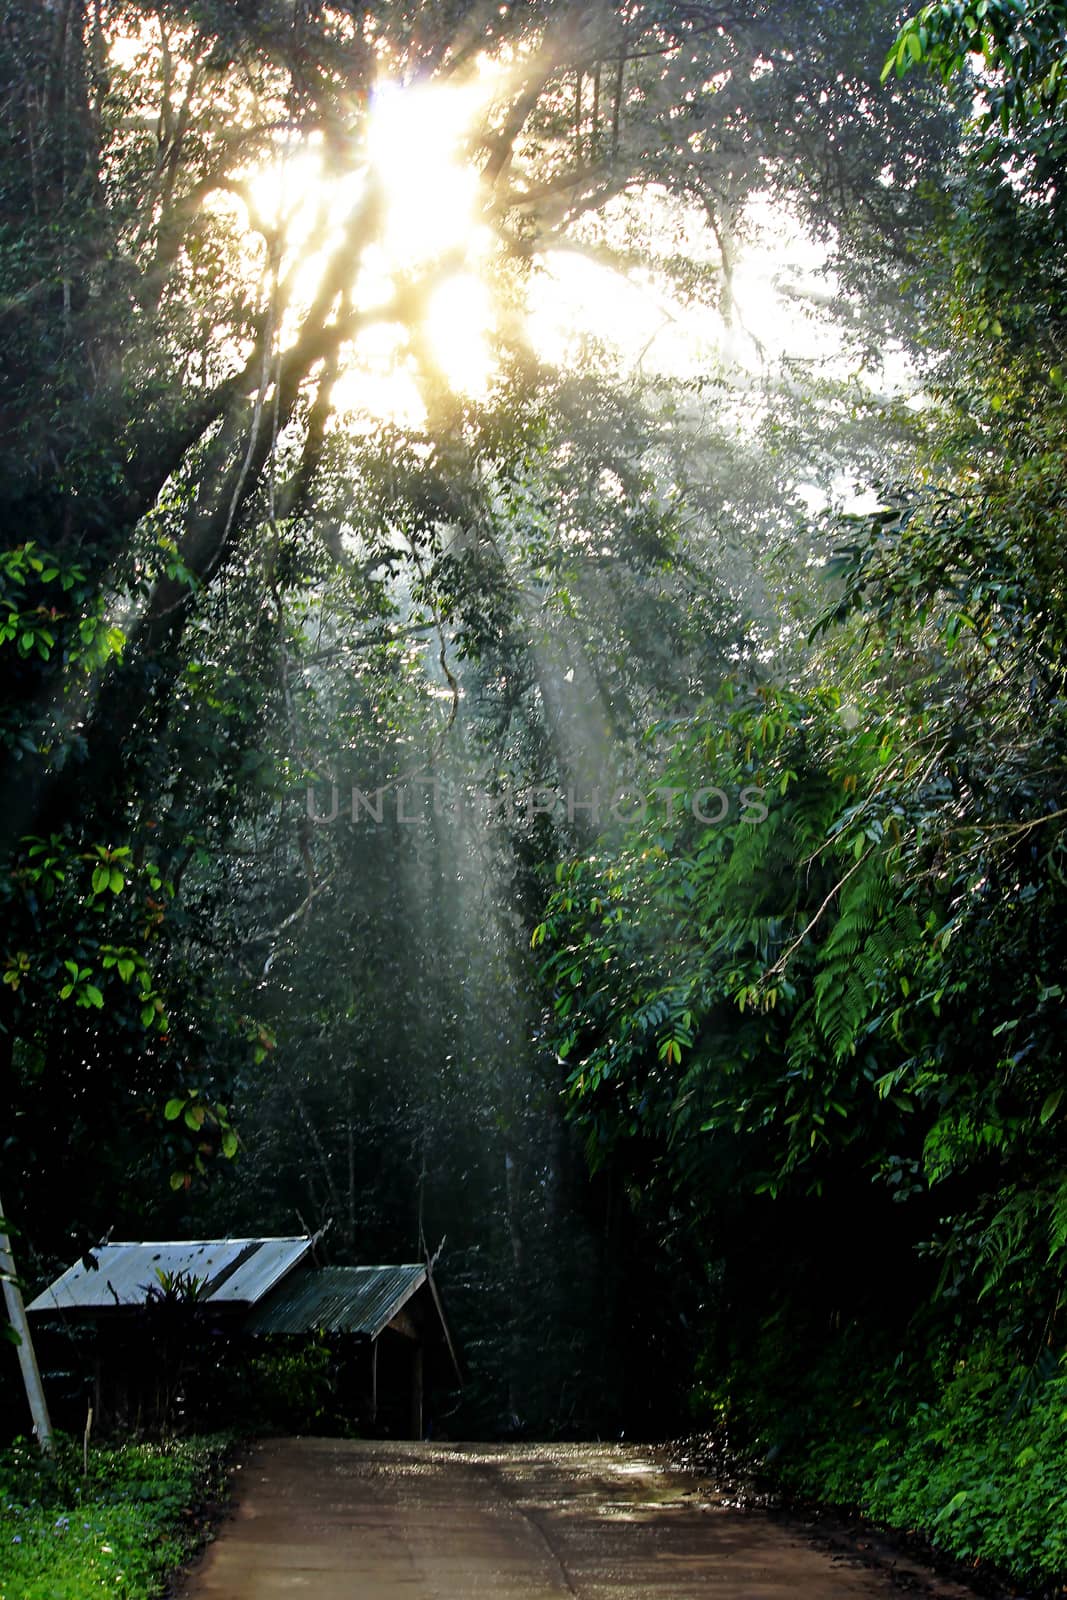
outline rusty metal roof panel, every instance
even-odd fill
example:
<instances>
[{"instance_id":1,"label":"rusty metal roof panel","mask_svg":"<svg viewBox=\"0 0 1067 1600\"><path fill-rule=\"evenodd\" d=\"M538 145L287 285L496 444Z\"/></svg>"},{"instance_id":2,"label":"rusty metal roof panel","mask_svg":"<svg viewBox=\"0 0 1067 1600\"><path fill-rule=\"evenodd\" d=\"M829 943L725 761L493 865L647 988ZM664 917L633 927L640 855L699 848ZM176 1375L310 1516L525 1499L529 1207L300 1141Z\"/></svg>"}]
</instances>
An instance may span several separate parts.
<instances>
[{"instance_id":1,"label":"rusty metal roof panel","mask_svg":"<svg viewBox=\"0 0 1067 1600\"><path fill-rule=\"evenodd\" d=\"M254 1305L308 1254L312 1241L304 1236L283 1238L111 1243L93 1248L32 1301L27 1310L38 1313L89 1313L145 1304L149 1290L159 1286L161 1276L187 1275L202 1282L201 1298L217 1304Z\"/></svg>"},{"instance_id":2,"label":"rusty metal roof panel","mask_svg":"<svg viewBox=\"0 0 1067 1600\"><path fill-rule=\"evenodd\" d=\"M308 1268L280 1285L274 1293L254 1310L245 1325L250 1332L296 1334L318 1329L328 1332L346 1332L376 1338L424 1283L428 1275L423 1264L389 1266Z\"/></svg>"}]
</instances>

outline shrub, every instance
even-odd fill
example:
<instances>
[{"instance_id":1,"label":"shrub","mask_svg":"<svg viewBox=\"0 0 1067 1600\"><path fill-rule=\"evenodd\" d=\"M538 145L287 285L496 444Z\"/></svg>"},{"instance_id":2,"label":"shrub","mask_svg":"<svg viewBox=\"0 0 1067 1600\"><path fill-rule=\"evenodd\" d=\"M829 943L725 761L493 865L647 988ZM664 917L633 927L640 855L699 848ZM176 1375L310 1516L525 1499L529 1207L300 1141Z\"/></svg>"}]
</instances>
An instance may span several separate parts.
<instances>
[{"instance_id":1,"label":"shrub","mask_svg":"<svg viewBox=\"0 0 1067 1600\"><path fill-rule=\"evenodd\" d=\"M186 1561L200 1540L202 1523L197 1506L219 1492L227 1440L199 1438L156 1445L140 1443L93 1451L85 1474L80 1443L59 1435L53 1459L43 1458L33 1443L20 1439L0 1455L0 1600L94 1600L105 1595L124 1600L147 1600L161 1593L166 1575Z\"/></svg>"}]
</instances>

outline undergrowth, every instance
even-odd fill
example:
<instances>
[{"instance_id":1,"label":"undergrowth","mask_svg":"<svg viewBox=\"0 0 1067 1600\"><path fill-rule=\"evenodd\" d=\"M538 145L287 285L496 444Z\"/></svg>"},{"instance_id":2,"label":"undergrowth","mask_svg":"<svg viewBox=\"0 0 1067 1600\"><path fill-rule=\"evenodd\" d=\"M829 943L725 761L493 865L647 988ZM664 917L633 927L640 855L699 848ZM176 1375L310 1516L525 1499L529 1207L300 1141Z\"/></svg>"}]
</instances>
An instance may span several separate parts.
<instances>
[{"instance_id":1,"label":"undergrowth","mask_svg":"<svg viewBox=\"0 0 1067 1600\"><path fill-rule=\"evenodd\" d=\"M902 1355L880 1366L864 1361L858 1342L844 1337L822 1352L805 1371L766 1352L733 1366L723 1381L704 1385L695 1397L699 1412L712 1411L744 1445L750 1463L763 1467L793 1497L858 1511L875 1522L919 1538L947 1556L976 1569L993 1568L1033 1590L1061 1586L1067 1578L1067 1359L1047 1351L1035 1365L1020 1365L1006 1345L992 1340L953 1357Z\"/></svg>"},{"instance_id":2,"label":"undergrowth","mask_svg":"<svg viewBox=\"0 0 1067 1600\"><path fill-rule=\"evenodd\" d=\"M187 1560L202 1539L204 1504L220 1496L228 1438L195 1438L159 1444L134 1443L91 1451L85 1473L81 1442L58 1435L53 1459L42 1457L33 1441L18 1440L0 1454L0 1600L149 1600L163 1593L166 1577Z\"/></svg>"}]
</instances>

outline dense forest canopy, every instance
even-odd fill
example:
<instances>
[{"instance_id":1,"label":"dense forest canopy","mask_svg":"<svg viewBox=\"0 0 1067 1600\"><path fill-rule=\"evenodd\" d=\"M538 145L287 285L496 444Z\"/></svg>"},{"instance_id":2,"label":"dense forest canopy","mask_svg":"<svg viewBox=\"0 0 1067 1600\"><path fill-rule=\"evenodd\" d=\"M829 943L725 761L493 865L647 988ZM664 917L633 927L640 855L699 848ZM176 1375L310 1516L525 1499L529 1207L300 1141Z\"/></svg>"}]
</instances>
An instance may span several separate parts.
<instances>
[{"instance_id":1,"label":"dense forest canopy","mask_svg":"<svg viewBox=\"0 0 1067 1600\"><path fill-rule=\"evenodd\" d=\"M1016 1457L1050 1424L1067 1214L1059 1027L1063 993L1064 6L1044 0L929 5L908 22L880 0L629 4L8 3L0 11L0 453L7 536L0 563L3 962L0 1021L7 1109L3 1195L39 1275L100 1237L331 1228L336 1260L406 1259L438 1246L470 1377L456 1414L471 1431L661 1430L716 1417L816 1494L855 1501L1023 1573L1067 1564L992 1441L1010 1404ZM992 1510L1012 1482L1011 1538Z\"/></svg>"}]
</instances>

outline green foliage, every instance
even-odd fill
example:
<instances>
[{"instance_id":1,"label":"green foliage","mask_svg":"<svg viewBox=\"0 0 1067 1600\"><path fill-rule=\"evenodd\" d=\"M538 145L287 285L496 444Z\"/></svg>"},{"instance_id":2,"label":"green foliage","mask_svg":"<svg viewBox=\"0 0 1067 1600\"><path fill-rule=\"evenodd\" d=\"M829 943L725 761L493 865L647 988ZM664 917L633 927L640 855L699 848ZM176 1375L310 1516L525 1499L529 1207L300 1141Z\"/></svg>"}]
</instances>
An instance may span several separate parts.
<instances>
[{"instance_id":1,"label":"green foliage","mask_svg":"<svg viewBox=\"0 0 1067 1600\"><path fill-rule=\"evenodd\" d=\"M771 1328L725 1378L720 1371L693 1397L698 1417L715 1413L758 1463L770 1453L774 1477L797 1496L859 1510L879 1523L921 1532L945 1553L979 1569L994 1567L1031 1586L1061 1580L1067 1568L1067 1458L1063 1424L1067 1402L1065 1363L1045 1347L1032 1365L1021 1365L1010 1349L998 1342L971 1344L958 1354L932 1340L929 1353L913 1349L880 1366L859 1326L830 1338L803 1369L788 1360Z\"/></svg>"},{"instance_id":2,"label":"green foliage","mask_svg":"<svg viewBox=\"0 0 1067 1600\"><path fill-rule=\"evenodd\" d=\"M597 1164L625 1175L632 1204L665 1231L690 1234L711 1327L702 1400L796 1488L925 1533L948 1551L1039 1581L1063 1576L1063 1374L1056 1332L1067 1226L1061 1037L1067 900L1065 809L1067 592L1062 541L1067 425L1064 403L1063 8L1011 3L928 7L900 35L887 71L927 56L950 79L969 49L985 55L984 110L968 130L958 185L924 262L952 348L931 358L923 441L903 482L885 483L877 513L840 520L801 690L747 686L662 729L664 765L646 814L561 864L534 939L550 998L549 1037L567 1069L569 1107ZM712 782L729 795L757 785L767 817L754 827L735 814L702 826L689 800Z\"/></svg>"},{"instance_id":3,"label":"green foliage","mask_svg":"<svg viewBox=\"0 0 1067 1600\"><path fill-rule=\"evenodd\" d=\"M882 71L883 83L894 71L898 78L918 62L931 65L949 86L967 65L969 58L980 60L988 76L983 83L984 122L999 122L1003 131L1025 129L1035 121L1053 123L1063 99L1067 66L1067 8L1057 0L975 0L969 2L934 0L908 21L900 31Z\"/></svg>"},{"instance_id":4,"label":"green foliage","mask_svg":"<svg viewBox=\"0 0 1067 1600\"><path fill-rule=\"evenodd\" d=\"M167 1577L189 1558L200 1539L198 1514L203 1502L220 1496L227 1440L199 1438L165 1445L128 1445L114 1449L92 1449L85 1474L81 1442L60 1434L54 1460L43 1459L34 1443L17 1441L0 1455L0 1503L4 1512L0 1537L0 1591L19 1600L84 1600L104 1594L131 1600L148 1600L163 1593Z\"/></svg>"},{"instance_id":5,"label":"green foliage","mask_svg":"<svg viewBox=\"0 0 1067 1600\"><path fill-rule=\"evenodd\" d=\"M126 638L121 629L107 622L105 597L95 590L85 568L30 541L0 551L0 647L11 645L22 662L36 656L47 663L54 651L61 651L65 663L85 674L105 667L112 659L121 657Z\"/></svg>"},{"instance_id":6,"label":"green foliage","mask_svg":"<svg viewBox=\"0 0 1067 1600\"><path fill-rule=\"evenodd\" d=\"M543 971L554 987L557 1049L567 1059L573 1109L600 1141L650 1134L685 1163L719 1140L752 1137L747 1180L757 1189L774 1189L794 1172L818 1187L822 1154L871 1133L882 1117L870 1040L873 1030L900 1031L908 973L924 960L924 933L912 905L894 905L889 879L900 848L902 807L887 797L884 782L890 735L876 716L850 734L842 725L837 694L803 696L770 689L671 730L670 754L644 823L600 857L564 868L535 941L551 950ZM697 799L712 781L729 802L723 821L711 824ZM675 796L670 819L658 797Z\"/></svg>"},{"instance_id":7,"label":"green foliage","mask_svg":"<svg viewBox=\"0 0 1067 1600\"><path fill-rule=\"evenodd\" d=\"M336 1425L335 1409L336 1365L324 1336L312 1334L304 1338L276 1337L262 1354L255 1354L247 1364L247 1402L252 1416L271 1429L288 1429L300 1432L328 1430Z\"/></svg>"},{"instance_id":8,"label":"green foliage","mask_svg":"<svg viewBox=\"0 0 1067 1600\"><path fill-rule=\"evenodd\" d=\"M170 1174L170 1186L173 1190L188 1189L192 1184L194 1172L202 1176L206 1173L204 1158L218 1152L226 1159L232 1159L238 1152L239 1138L232 1124L227 1107L220 1102L211 1103L199 1087L189 1088L184 1096L175 1096L168 1100L163 1109L164 1120L171 1123L181 1120L189 1131L199 1139L190 1171L176 1170Z\"/></svg>"}]
</instances>

